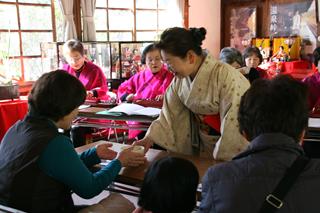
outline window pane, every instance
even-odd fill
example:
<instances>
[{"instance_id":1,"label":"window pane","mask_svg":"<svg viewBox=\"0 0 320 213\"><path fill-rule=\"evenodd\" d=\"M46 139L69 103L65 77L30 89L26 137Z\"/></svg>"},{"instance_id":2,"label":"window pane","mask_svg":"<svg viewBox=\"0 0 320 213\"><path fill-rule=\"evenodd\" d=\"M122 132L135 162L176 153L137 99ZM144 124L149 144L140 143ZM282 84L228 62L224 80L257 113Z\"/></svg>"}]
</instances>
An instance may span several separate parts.
<instances>
[{"instance_id":1,"label":"window pane","mask_svg":"<svg viewBox=\"0 0 320 213\"><path fill-rule=\"evenodd\" d=\"M157 28L157 12L155 11L137 11L136 20L136 26L137 30L149 29L150 30L156 30Z\"/></svg>"},{"instance_id":2,"label":"window pane","mask_svg":"<svg viewBox=\"0 0 320 213\"><path fill-rule=\"evenodd\" d=\"M24 61L24 65L25 71L24 76L26 81L28 81L37 80L45 71L42 70L41 58L25 58Z\"/></svg>"},{"instance_id":3,"label":"window pane","mask_svg":"<svg viewBox=\"0 0 320 213\"><path fill-rule=\"evenodd\" d=\"M159 11L159 29L161 29L163 30L170 27L174 27L178 26L181 27L182 22L181 22L182 20L179 14L180 13L174 13L173 11L169 13L169 11Z\"/></svg>"},{"instance_id":4,"label":"window pane","mask_svg":"<svg viewBox=\"0 0 320 213\"><path fill-rule=\"evenodd\" d=\"M132 41L132 33L126 32L110 32L110 41Z\"/></svg>"},{"instance_id":5,"label":"window pane","mask_svg":"<svg viewBox=\"0 0 320 213\"><path fill-rule=\"evenodd\" d=\"M60 7L59 4L58 0L56 0L54 1L55 13L56 27L56 31L57 41L63 41L64 39L63 40L64 34L64 20L62 12Z\"/></svg>"},{"instance_id":6,"label":"window pane","mask_svg":"<svg viewBox=\"0 0 320 213\"><path fill-rule=\"evenodd\" d=\"M0 29L18 29L18 25L17 14L16 6L14 5L12 5L0 4Z\"/></svg>"},{"instance_id":7,"label":"window pane","mask_svg":"<svg viewBox=\"0 0 320 213\"><path fill-rule=\"evenodd\" d=\"M132 12L130 11L113 10L109 10L109 29L112 30L132 30L133 28L133 21L134 17Z\"/></svg>"},{"instance_id":8,"label":"window pane","mask_svg":"<svg viewBox=\"0 0 320 213\"><path fill-rule=\"evenodd\" d=\"M170 2L169 1L171 0L158 0L158 8L161 9L167 9Z\"/></svg>"},{"instance_id":9,"label":"window pane","mask_svg":"<svg viewBox=\"0 0 320 213\"><path fill-rule=\"evenodd\" d=\"M157 32L137 32L137 41L152 41L157 40Z\"/></svg>"},{"instance_id":10,"label":"window pane","mask_svg":"<svg viewBox=\"0 0 320 213\"><path fill-rule=\"evenodd\" d=\"M106 5L107 1L108 0L96 0L96 7L107 7L107 3Z\"/></svg>"},{"instance_id":11,"label":"window pane","mask_svg":"<svg viewBox=\"0 0 320 213\"><path fill-rule=\"evenodd\" d=\"M52 43L44 42L46 43L41 43L41 55L42 69L44 72L58 69L58 61L57 48L56 43Z\"/></svg>"},{"instance_id":12,"label":"window pane","mask_svg":"<svg viewBox=\"0 0 320 213\"><path fill-rule=\"evenodd\" d=\"M109 9L110 7L113 8L128 8L132 9L133 7L133 0L110 0L108 1L109 5L108 3Z\"/></svg>"},{"instance_id":13,"label":"window pane","mask_svg":"<svg viewBox=\"0 0 320 213\"><path fill-rule=\"evenodd\" d=\"M105 9L96 9L95 12L94 17L96 30L106 30L107 28L107 14Z\"/></svg>"},{"instance_id":14,"label":"window pane","mask_svg":"<svg viewBox=\"0 0 320 213\"><path fill-rule=\"evenodd\" d=\"M21 64L20 59L10 59L8 62L8 69L6 73L6 76L10 78L11 77L18 78L16 79L21 79L22 74L21 73Z\"/></svg>"},{"instance_id":15,"label":"window pane","mask_svg":"<svg viewBox=\"0 0 320 213\"><path fill-rule=\"evenodd\" d=\"M16 0L5 0L5 2L16 2Z\"/></svg>"},{"instance_id":16,"label":"window pane","mask_svg":"<svg viewBox=\"0 0 320 213\"><path fill-rule=\"evenodd\" d=\"M19 35L18 33L12 33L0 32L0 58L3 57L5 58L9 56L20 56Z\"/></svg>"},{"instance_id":17,"label":"window pane","mask_svg":"<svg viewBox=\"0 0 320 213\"><path fill-rule=\"evenodd\" d=\"M18 2L31 3L38 3L47 4L51 4L51 0L18 0Z\"/></svg>"},{"instance_id":18,"label":"window pane","mask_svg":"<svg viewBox=\"0 0 320 213\"><path fill-rule=\"evenodd\" d=\"M53 42L52 33L22 33L22 42L23 54L24 56L33 55L41 55L40 50L40 42Z\"/></svg>"},{"instance_id":19,"label":"window pane","mask_svg":"<svg viewBox=\"0 0 320 213\"><path fill-rule=\"evenodd\" d=\"M21 6L23 5L19 6L20 10L20 14L21 26L22 29L43 29L48 30L52 29L51 13L51 9L50 7L30 6Z\"/></svg>"},{"instance_id":20,"label":"window pane","mask_svg":"<svg viewBox=\"0 0 320 213\"><path fill-rule=\"evenodd\" d=\"M157 0L136 0L136 8L154 9L157 9Z\"/></svg>"},{"instance_id":21,"label":"window pane","mask_svg":"<svg viewBox=\"0 0 320 213\"><path fill-rule=\"evenodd\" d=\"M96 35L96 40L99 41L108 41L107 33L105 32L106 33L102 32L97 32Z\"/></svg>"}]
</instances>

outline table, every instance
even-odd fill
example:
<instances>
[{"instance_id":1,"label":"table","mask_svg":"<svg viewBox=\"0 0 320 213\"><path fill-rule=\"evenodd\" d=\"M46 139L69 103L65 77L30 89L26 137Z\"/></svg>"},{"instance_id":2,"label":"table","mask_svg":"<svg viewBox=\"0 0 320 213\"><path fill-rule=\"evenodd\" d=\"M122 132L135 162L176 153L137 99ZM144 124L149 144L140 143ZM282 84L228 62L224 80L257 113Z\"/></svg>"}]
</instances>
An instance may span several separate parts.
<instances>
[{"instance_id":1,"label":"table","mask_svg":"<svg viewBox=\"0 0 320 213\"><path fill-rule=\"evenodd\" d=\"M145 164L141 165L138 167L134 167L122 168L116 180L122 183L141 186L146 171L150 164L155 161L167 156L178 157L189 160L195 165L198 170L200 178L200 181L209 167L222 162L220 161L216 161L210 158L202 158L198 156L193 156L176 153L153 149L149 149L146 155L147 160ZM80 153L100 143L102 141L89 144L76 148L76 152ZM118 144L113 143L115 147Z\"/></svg>"},{"instance_id":2,"label":"table","mask_svg":"<svg viewBox=\"0 0 320 213\"><path fill-rule=\"evenodd\" d=\"M76 126L92 127L99 128L132 129L143 130L147 130L152 121L156 119L158 117L154 117L139 115L127 115L117 116L101 114L95 114L98 112L107 110L105 108L95 107L89 107L79 110L78 119L77 119L73 122L73 126L78 127ZM120 123L118 123L113 121L132 121L141 122L141 124L129 124L124 122Z\"/></svg>"},{"instance_id":3,"label":"table","mask_svg":"<svg viewBox=\"0 0 320 213\"><path fill-rule=\"evenodd\" d=\"M22 100L16 99L18 100L0 101L0 140L2 139L8 129L18 120L19 120L23 119L26 114L28 110L28 105L26 100Z\"/></svg>"}]
</instances>

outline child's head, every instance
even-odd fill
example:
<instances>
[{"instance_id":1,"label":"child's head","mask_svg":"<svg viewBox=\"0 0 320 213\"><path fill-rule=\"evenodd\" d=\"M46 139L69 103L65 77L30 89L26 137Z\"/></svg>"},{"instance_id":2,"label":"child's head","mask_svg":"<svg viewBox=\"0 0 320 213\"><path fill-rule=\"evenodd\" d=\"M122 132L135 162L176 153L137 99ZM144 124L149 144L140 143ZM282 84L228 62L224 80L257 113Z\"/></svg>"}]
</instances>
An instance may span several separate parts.
<instances>
[{"instance_id":1,"label":"child's head","mask_svg":"<svg viewBox=\"0 0 320 213\"><path fill-rule=\"evenodd\" d=\"M150 166L146 173L141 190L138 203L144 210L151 211L154 213L186 212L191 212L194 208L196 204L196 191L199 179L199 175L197 169L190 161L179 158L171 157L167 157L157 161Z\"/></svg>"},{"instance_id":2,"label":"child's head","mask_svg":"<svg viewBox=\"0 0 320 213\"><path fill-rule=\"evenodd\" d=\"M247 67L253 68L257 68L260 63L261 63L263 59L259 49L256 47L248 47L244 50L243 54L243 58Z\"/></svg>"},{"instance_id":3,"label":"child's head","mask_svg":"<svg viewBox=\"0 0 320 213\"><path fill-rule=\"evenodd\" d=\"M66 60L71 67L76 70L80 69L83 65L85 60L84 57L84 48L82 44L79 40L73 39L69 40L63 45L63 53L66 59Z\"/></svg>"}]
</instances>

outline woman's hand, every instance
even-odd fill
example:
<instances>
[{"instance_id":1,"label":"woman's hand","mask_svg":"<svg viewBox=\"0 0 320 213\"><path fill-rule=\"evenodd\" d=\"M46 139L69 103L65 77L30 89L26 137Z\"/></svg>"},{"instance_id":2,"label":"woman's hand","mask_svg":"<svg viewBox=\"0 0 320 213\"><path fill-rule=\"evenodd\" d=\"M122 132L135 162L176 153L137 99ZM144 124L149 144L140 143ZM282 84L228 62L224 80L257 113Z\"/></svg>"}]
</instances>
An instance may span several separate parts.
<instances>
[{"instance_id":1,"label":"woman's hand","mask_svg":"<svg viewBox=\"0 0 320 213\"><path fill-rule=\"evenodd\" d=\"M151 139L145 138L142 139L134 142L133 145L139 145L144 147L145 153L146 153L153 144L154 143Z\"/></svg>"},{"instance_id":2,"label":"woman's hand","mask_svg":"<svg viewBox=\"0 0 320 213\"><path fill-rule=\"evenodd\" d=\"M156 101L162 101L164 96L162 95L157 95L155 98Z\"/></svg>"},{"instance_id":3,"label":"woman's hand","mask_svg":"<svg viewBox=\"0 0 320 213\"><path fill-rule=\"evenodd\" d=\"M125 167L132 166L130 167L135 167L145 163L146 158L145 158L144 154L138 153L132 151L134 147L133 146L129 148L127 148L118 153L117 159L120 161L122 166Z\"/></svg>"},{"instance_id":4,"label":"woman's hand","mask_svg":"<svg viewBox=\"0 0 320 213\"><path fill-rule=\"evenodd\" d=\"M111 160L115 158L116 158L117 154L118 153L108 148L112 147L112 144L108 143L101 143L96 146L96 150L97 156L101 159L107 160Z\"/></svg>"},{"instance_id":5,"label":"woman's hand","mask_svg":"<svg viewBox=\"0 0 320 213\"><path fill-rule=\"evenodd\" d=\"M127 103L128 102L132 102L134 99L135 95L133 94L129 94L126 98Z\"/></svg>"}]
</instances>

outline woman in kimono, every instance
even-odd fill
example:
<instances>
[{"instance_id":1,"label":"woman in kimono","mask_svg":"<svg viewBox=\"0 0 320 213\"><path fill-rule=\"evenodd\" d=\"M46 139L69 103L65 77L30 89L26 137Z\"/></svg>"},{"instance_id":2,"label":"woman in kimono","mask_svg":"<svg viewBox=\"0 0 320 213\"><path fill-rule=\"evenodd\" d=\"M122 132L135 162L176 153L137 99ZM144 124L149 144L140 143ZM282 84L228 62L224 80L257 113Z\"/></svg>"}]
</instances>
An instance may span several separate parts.
<instances>
[{"instance_id":1,"label":"woman in kimono","mask_svg":"<svg viewBox=\"0 0 320 213\"><path fill-rule=\"evenodd\" d=\"M146 69L138 73L133 76L128 80L122 83L118 89L118 96L121 101L134 102L139 100L143 100L147 99L157 101L162 105L163 96L167 88L171 82L173 78L173 74L167 70L166 66L162 62L161 58L160 49L155 46L155 44L150 44L143 50L141 59L141 63L146 65ZM143 138L145 132L138 130L129 130L129 138L133 138L138 137L139 139Z\"/></svg>"},{"instance_id":2,"label":"woman in kimono","mask_svg":"<svg viewBox=\"0 0 320 213\"><path fill-rule=\"evenodd\" d=\"M230 160L233 156L246 148L248 143L241 135L238 130L237 114L241 96L249 87L249 83L243 75L239 72L235 72L232 67L214 59L210 53L202 50L201 46L206 34L206 28L193 28L187 29L176 27L165 30L162 34L158 46L161 50L162 59L167 63L169 67L176 77L173 80L164 96L163 108L158 119L152 123L143 139L134 143L144 145L147 150L155 143L171 151L187 154L197 154L203 156L212 156L216 159L223 160Z\"/></svg>"},{"instance_id":3,"label":"woman in kimono","mask_svg":"<svg viewBox=\"0 0 320 213\"><path fill-rule=\"evenodd\" d=\"M83 45L80 41L75 39L71 39L66 42L63 47L63 53L68 64L63 64L63 70L67 71L70 74L78 78L82 83L85 87L87 91L87 97L91 98L92 97L104 97L107 93L107 83L106 78L100 67L99 67L90 61L85 59L84 53L84 49Z\"/></svg>"}]
</instances>

